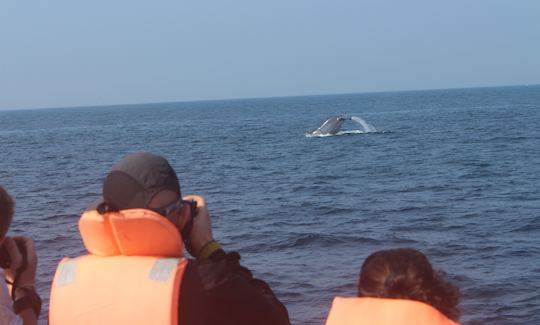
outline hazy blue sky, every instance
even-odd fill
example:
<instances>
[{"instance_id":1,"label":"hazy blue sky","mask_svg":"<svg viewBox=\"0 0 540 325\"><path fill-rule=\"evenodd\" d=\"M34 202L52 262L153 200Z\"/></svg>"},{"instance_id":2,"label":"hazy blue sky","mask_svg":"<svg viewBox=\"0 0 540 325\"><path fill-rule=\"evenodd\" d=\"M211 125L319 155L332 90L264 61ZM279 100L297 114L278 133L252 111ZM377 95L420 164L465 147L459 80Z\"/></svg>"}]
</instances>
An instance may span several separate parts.
<instances>
[{"instance_id":1,"label":"hazy blue sky","mask_svg":"<svg viewBox=\"0 0 540 325\"><path fill-rule=\"evenodd\" d=\"M50 107L233 98L465 87L532 84L540 84L540 0L453 0L449 1L417 0L406 1L364 0L181 1L95 0L89 1L57 0L37 1L3 0L0 4L0 109L39 107Z\"/></svg>"}]
</instances>

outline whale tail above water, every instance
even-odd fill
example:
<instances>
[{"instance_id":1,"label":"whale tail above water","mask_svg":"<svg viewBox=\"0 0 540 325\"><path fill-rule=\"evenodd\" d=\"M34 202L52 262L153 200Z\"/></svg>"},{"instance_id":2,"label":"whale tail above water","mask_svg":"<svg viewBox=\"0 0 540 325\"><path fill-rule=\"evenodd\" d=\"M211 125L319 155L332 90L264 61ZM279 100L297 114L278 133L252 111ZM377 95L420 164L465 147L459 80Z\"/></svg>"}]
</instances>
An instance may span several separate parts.
<instances>
[{"instance_id":1,"label":"whale tail above water","mask_svg":"<svg viewBox=\"0 0 540 325\"><path fill-rule=\"evenodd\" d=\"M332 135L338 133L341 128L342 124L348 119L345 117L340 115L338 116L334 116L326 120L321 126L316 129L309 132L308 133L308 134L313 135Z\"/></svg>"},{"instance_id":2,"label":"whale tail above water","mask_svg":"<svg viewBox=\"0 0 540 325\"><path fill-rule=\"evenodd\" d=\"M362 127L362 130L347 131L350 133L361 133L378 132L373 126L369 124L361 118L356 116L347 117L343 115L338 115L329 118L319 127L311 131L305 133L306 136L325 136L336 135L340 130L345 121L350 120L356 123Z\"/></svg>"}]
</instances>

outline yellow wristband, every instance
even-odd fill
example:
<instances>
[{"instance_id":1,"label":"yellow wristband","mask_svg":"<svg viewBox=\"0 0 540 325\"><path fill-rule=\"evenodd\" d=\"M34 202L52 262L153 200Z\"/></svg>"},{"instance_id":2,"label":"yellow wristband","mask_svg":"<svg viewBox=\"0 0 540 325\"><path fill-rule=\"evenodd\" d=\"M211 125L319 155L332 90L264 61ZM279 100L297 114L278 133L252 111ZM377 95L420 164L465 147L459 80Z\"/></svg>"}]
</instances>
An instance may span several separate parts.
<instances>
[{"instance_id":1,"label":"yellow wristband","mask_svg":"<svg viewBox=\"0 0 540 325\"><path fill-rule=\"evenodd\" d=\"M198 255L199 258L207 258L213 253L217 250L221 249L221 246L215 241L210 241L209 243L205 244L201 250L200 251Z\"/></svg>"}]
</instances>

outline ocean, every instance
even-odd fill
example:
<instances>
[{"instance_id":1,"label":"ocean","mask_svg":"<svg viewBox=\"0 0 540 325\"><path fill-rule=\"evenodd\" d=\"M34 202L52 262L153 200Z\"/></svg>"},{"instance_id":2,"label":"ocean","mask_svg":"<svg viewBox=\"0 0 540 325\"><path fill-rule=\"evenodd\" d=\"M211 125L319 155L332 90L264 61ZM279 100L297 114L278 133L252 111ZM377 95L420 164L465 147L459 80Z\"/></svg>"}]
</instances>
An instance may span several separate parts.
<instances>
[{"instance_id":1,"label":"ocean","mask_svg":"<svg viewBox=\"0 0 540 325\"><path fill-rule=\"evenodd\" d=\"M354 295L362 260L377 250L400 247L418 248L461 289L460 307L462 324L540 324L540 86L462 89L150 104L7 111L0 111L0 181L17 200L16 212L10 235L25 234L35 238L39 257L37 287L45 302L40 324L46 324L49 288L57 264L63 256L73 257L84 253L76 221L87 205L100 196L102 180L112 165L129 152L148 151L165 156L177 171L184 194L200 194L207 199L212 218L214 236L227 251L239 251L243 262L257 277L267 281L287 308L293 324L323 324L334 295ZM327 117L340 114L357 117L377 130L363 134L360 124L347 121L338 135L326 137L306 137L304 133L319 126Z\"/></svg>"}]
</instances>

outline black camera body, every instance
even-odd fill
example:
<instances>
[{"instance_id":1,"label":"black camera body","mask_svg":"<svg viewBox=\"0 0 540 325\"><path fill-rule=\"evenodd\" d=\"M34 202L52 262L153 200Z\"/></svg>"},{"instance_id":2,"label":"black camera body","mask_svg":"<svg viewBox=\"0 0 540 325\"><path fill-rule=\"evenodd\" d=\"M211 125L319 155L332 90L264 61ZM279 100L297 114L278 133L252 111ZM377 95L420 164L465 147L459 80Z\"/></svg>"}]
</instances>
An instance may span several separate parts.
<instances>
[{"instance_id":1,"label":"black camera body","mask_svg":"<svg viewBox=\"0 0 540 325\"><path fill-rule=\"evenodd\" d=\"M11 257L8 252L5 244L3 244L0 248L0 268L6 269L10 267L12 261ZM18 249L22 256L23 261L22 262L22 266L26 267L27 261L26 247L25 246L24 241L20 240L15 240Z\"/></svg>"}]
</instances>

